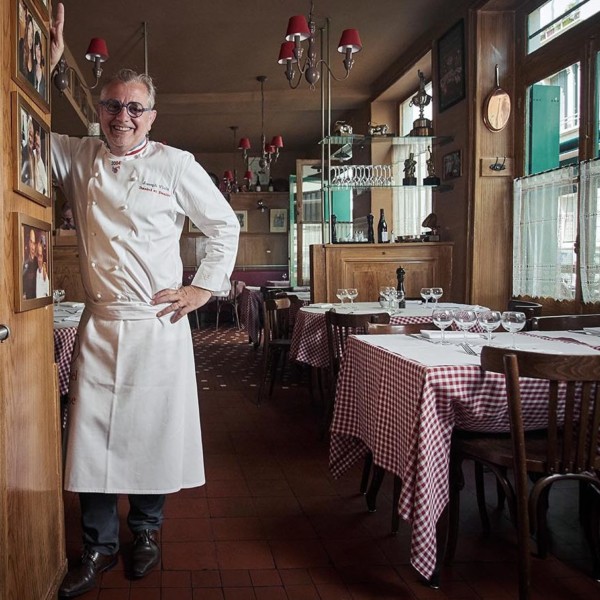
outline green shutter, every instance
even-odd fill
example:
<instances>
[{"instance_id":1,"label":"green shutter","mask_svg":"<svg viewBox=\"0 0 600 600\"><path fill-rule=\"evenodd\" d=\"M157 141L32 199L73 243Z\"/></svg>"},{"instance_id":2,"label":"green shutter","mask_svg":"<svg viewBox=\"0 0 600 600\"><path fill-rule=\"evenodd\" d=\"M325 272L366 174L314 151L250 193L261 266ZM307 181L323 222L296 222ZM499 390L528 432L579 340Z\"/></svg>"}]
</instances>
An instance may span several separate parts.
<instances>
[{"instance_id":1,"label":"green shutter","mask_svg":"<svg viewBox=\"0 0 600 600\"><path fill-rule=\"evenodd\" d=\"M538 85L532 85L530 92L530 123L529 166L528 173L533 174L549 170L559 166L560 139L559 131L560 119L560 86Z\"/></svg>"}]
</instances>

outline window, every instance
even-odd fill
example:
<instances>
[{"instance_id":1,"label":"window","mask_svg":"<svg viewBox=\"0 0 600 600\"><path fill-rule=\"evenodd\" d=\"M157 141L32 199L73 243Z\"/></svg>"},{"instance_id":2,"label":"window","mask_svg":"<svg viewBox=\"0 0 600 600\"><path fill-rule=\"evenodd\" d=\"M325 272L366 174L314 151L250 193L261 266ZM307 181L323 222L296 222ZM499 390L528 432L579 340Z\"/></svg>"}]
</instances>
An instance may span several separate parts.
<instances>
[{"instance_id":1,"label":"window","mask_svg":"<svg viewBox=\"0 0 600 600\"><path fill-rule=\"evenodd\" d=\"M578 24L600 11L600 3L596 0L550 0L529 15L528 22L528 53L533 52Z\"/></svg>"},{"instance_id":2,"label":"window","mask_svg":"<svg viewBox=\"0 0 600 600\"><path fill-rule=\"evenodd\" d=\"M424 186L408 186L393 188L393 235L419 235L422 230L421 224L432 208L432 195L431 188ZM427 175L426 161L428 157L427 144L415 138L415 144L394 145L392 149L392 161L395 181L400 183L403 177L403 170L404 160L408 157L408 153L413 152L417 163L415 173L418 181L422 181ZM420 117L419 108L411 104L412 93L411 97L399 105L400 136L408 136L413 128L414 121ZM424 118L432 119L433 102L430 102L424 109ZM430 81L425 87L425 91L431 96L432 92L432 85Z\"/></svg>"}]
</instances>

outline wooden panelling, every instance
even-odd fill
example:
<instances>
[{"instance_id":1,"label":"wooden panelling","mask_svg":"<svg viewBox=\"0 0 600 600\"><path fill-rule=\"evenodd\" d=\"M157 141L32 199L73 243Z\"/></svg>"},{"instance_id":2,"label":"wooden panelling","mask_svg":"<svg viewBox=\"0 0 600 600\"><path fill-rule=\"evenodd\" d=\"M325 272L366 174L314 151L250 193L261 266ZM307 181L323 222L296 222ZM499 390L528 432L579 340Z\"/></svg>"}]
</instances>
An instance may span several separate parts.
<instances>
[{"instance_id":1,"label":"wooden panelling","mask_svg":"<svg viewBox=\"0 0 600 600\"><path fill-rule=\"evenodd\" d=\"M53 250L54 288L61 288L65 290L65 299L68 301L81 302L85 302L85 295L81 278L79 262L79 255L77 246L72 245L66 246L55 245Z\"/></svg>"},{"instance_id":2,"label":"wooden panelling","mask_svg":"<svg viewBox=\"0 0 600 600\"><path fill-rule=\"evenodd\" d=\"M343 244L311 246L311 276L314 302L336 302L335 292L339 288L356 287L359 292L358 301L374 301L378 299L380 285L397 285L396 270L401 266L406 271L404 283L407 297L419 297L420 287L436 285L444 288L444 300L453 300L452 285L452 263L453 245L446 243L416 243L412 244L367 244L349 245Z\"/></svg>"}]
</instances>

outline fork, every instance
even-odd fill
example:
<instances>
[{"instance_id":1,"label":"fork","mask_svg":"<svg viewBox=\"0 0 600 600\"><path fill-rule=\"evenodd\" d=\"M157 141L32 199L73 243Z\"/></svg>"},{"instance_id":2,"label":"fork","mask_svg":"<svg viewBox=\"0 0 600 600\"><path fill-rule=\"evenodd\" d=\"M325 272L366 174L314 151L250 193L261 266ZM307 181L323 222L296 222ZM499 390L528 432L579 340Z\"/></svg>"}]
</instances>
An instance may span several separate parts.
<instances>
[{"instance_id":1,"label":"fork","mask_svg":"<svg viewBox=\"0 0 600 600\"><path fill-rule=\"evenodd\" d=\"M474 356L478 356L478 355L472 347L467 343L464 342L459 344L462 349L468 354Z\"/></svg>"}]
</instances>

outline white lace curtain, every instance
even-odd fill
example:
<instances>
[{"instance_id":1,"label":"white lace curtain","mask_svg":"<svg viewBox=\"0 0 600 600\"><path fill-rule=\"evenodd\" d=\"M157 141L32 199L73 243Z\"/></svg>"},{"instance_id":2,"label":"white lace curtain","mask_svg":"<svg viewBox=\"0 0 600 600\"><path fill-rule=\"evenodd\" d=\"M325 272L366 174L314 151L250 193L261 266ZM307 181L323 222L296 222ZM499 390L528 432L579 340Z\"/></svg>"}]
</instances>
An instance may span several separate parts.
<instances>
[{"instance_id":1,"label":"white lace curtain","mask_svg":"<svg viewBox=\"0 0 600 600\"><path fill-rule=\"evenodd\" d=\"M404 235L419 235L422 231L421 223L431 211L432 201L431 189L423 186L402 186L404 162L410 152L414 152L417 163L415 171L416 180L420 185L427 173L425 161L428 155L423 150L423 144L392 145L392 160L394 180L396 186L393 190L393 236Z\"/></svg>"},{"instance_id":2,"label":"white lace curtain","mask_svg":"<svg viewBox=\"0 0 600 600\"><path fill-rule=\"evenodd\" d=\"M515 180L514 191L513 295L525 295L535 297L550 297L558 299L568 299L573 297L573 289L572 282L564 277L574 270L572 263L565 266L561 258L569 249L564 242L570 238L565 232L572 231L577 197L577 167L570 166L530 176Z\"/></svg>"},{"instance_id":3,"label":"white lace curtain","mask_svg":"<svg viewBox=\"0 0 600 600\"><path fill-rule=\"evenodd\" d=\"M581 197L580 226L580 267L582 291L582 298L584 302L600 302L600 222L598 218L600 207L600 159L594 160L581 163L580 167Z\"/></svg>"}]
</instances>

